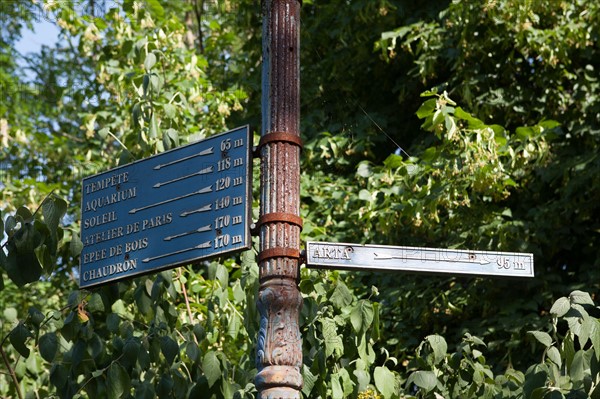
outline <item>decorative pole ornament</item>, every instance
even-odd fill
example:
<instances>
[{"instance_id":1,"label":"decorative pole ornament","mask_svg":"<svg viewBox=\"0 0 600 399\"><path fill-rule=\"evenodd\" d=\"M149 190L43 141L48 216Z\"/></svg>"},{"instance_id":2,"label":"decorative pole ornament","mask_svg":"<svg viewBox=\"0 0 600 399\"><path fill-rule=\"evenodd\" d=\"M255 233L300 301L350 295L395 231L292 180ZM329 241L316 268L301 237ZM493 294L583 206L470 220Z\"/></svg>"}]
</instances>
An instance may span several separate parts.
<instances>
[{"instance_id":1,"label":"decorative pole ornament","mask_svg":"<svg viewBox=\"0 0 600 399\"><path fill-rule=\"evenodd\" d=\"M261 173L260 214L258 222L260 249L258 257L260 286L257 303L260 319L256 358L258 373L255 379L259 399L300 399L303 382L301 374L302 360L302 343L298 322L303 299L298 288L299 275L300 237L302 222L300 215L300 153L302 146L299 129L300 111L300 79L299 56L300 0L264 0L262 4L263 24L262 111L262 131L258 150L261 158Z\"/></svg>"}]
</instances>

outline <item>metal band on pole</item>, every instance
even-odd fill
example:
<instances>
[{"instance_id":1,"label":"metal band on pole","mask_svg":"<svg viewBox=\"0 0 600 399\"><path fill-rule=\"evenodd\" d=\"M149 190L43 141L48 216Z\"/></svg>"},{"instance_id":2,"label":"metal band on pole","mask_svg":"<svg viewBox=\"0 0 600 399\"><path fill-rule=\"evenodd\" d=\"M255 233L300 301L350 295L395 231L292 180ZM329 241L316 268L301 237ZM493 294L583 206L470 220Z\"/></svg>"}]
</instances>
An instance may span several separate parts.
<instances>
[{"instance_id":1,"label":"metal band on pole","mask_svg":"<svg viewBox=\"0 0 600 399\"><path fill-rule=\"evenodd\" d=\"M258 145L259 149L266 144L272 142L285 142L295 144L300 147L302 147L303 143L301 139L298 135L282 132L272 132L263 136L262 136Z\"/></svg>"},{"instance_id":2,"label":"metal band on pole","mask_svg":"<svg viewBox=\"0 0 600 399\"><path fill-rule=\"evenodd\" d=\"M259 399L300 399L303 382L301 374L302 360L302 343L298 323L303 298L298 290L301 221L299 209L300 203L300 154L302 143L300 139L299 122L300 111L299 36L301 0L263 0L263 17L262 136L258 150L261 160L261 188L258 230L260 239L259 264L259 277L260 285L257 303L260 319L256 358L258 373L255 379Z\"/></svg>"}]
</instances>

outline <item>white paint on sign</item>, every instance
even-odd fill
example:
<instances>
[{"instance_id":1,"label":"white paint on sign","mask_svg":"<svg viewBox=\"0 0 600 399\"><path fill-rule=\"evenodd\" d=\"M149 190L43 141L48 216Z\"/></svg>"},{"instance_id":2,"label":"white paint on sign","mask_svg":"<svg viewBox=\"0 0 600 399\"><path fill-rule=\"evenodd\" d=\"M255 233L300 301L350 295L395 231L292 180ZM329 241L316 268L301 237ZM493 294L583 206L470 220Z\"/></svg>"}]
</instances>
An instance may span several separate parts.
<instances>
[{"instance_id":1,"label":"white paint on sign","mask_svg":"<svg viewBox=\"0 0 600 399\"><path fill-rule=\"evenodd\" d=\"M491 276L520 277L534 277L533 255L528 253L518 253L427 248L375 245L366 245L345 243L307 242L306 247L306 265L310 268L320 268L343 269L365 271L402 271L420 273L434 273Z\"/></svg>"}]
</instances>

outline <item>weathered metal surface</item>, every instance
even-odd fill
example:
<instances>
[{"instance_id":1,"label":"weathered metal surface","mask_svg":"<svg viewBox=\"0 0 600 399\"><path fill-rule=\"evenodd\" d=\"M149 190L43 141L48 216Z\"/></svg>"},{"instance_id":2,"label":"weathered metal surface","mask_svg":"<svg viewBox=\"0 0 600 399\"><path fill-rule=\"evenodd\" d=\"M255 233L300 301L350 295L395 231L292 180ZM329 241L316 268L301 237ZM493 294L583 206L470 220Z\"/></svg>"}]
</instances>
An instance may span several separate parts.
<instances>
[{"instance_id":1,"label":"weathered metal surface","mask_svg":"<svg viewBox=\"0 0 600 399\"><path fill-rule=\"evenodd\" d=\"M534 277L533 255L528 253L518 253L427 248L375 245L366 245L343 243L317 242L306 242L306 266L312 268L325 268L367 271L401 271L421 273L453 274L507 277Z\"/></svg>"},{"instance_id":2,"label":"weathered metal surface","mask_svg":"<svg viewBox=\"0 0 600 399\"><path fill-rule=\"evenodd\" d=\"M208 258L249 248L251 244L249 229L251 202L251 144L249 130L246 126L86 178L82 182L82 224L81 237L84 244L80 264L80 288L87 288Z\"/></svg>"},{"instance_id":3,"label":"weathered metal surface","mask_svg":"<svg viewBox=\"0 0 600 399\"><path fill-rule=\"evenodd\" d=\"M262 139L259 148L261 160L261 183L259 235L260 239L259 268L260 289L257 303L260 319L256 358L258 373L255 380L259 399L299 399L302 386L302 345L298 322L302 299L298 289L300 237L301 221L299 217L300 164L299 115L300 108L299 87L299 31L301 2L297 0L264 0L263 5L263 79L262 106L263 114Z\"/></svg>"}]
</instances>

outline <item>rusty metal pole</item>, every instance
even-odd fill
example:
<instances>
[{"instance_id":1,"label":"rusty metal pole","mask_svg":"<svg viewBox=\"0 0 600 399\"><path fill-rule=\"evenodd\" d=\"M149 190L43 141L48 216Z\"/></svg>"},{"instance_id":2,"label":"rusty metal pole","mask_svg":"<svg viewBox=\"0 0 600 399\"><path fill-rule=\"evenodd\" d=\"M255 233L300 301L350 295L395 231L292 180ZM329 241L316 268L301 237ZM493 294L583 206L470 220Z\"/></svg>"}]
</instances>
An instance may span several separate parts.
<instances>
[{"instance_id":1,"label":"rusty metal pole","mask_svg":"<svg viewBox=\"0 0 600 399\"><path fill-rule=\"evenodd\" d=\"M302 360L302 344L298 321L303 299L298 289L300 237L302 222L299 212L300 196L300 153L302 145L299 134L300 103L299 36L301 0L263 0L263 9L262 133L259 148L261 160L261 176L260 215L258 223L260 240L259 265L260 288L257 302L260 318L256 358L258 373L255 379L259 399L299 399L303 382L301 374Z\"/></svg>"}]
</instances>

